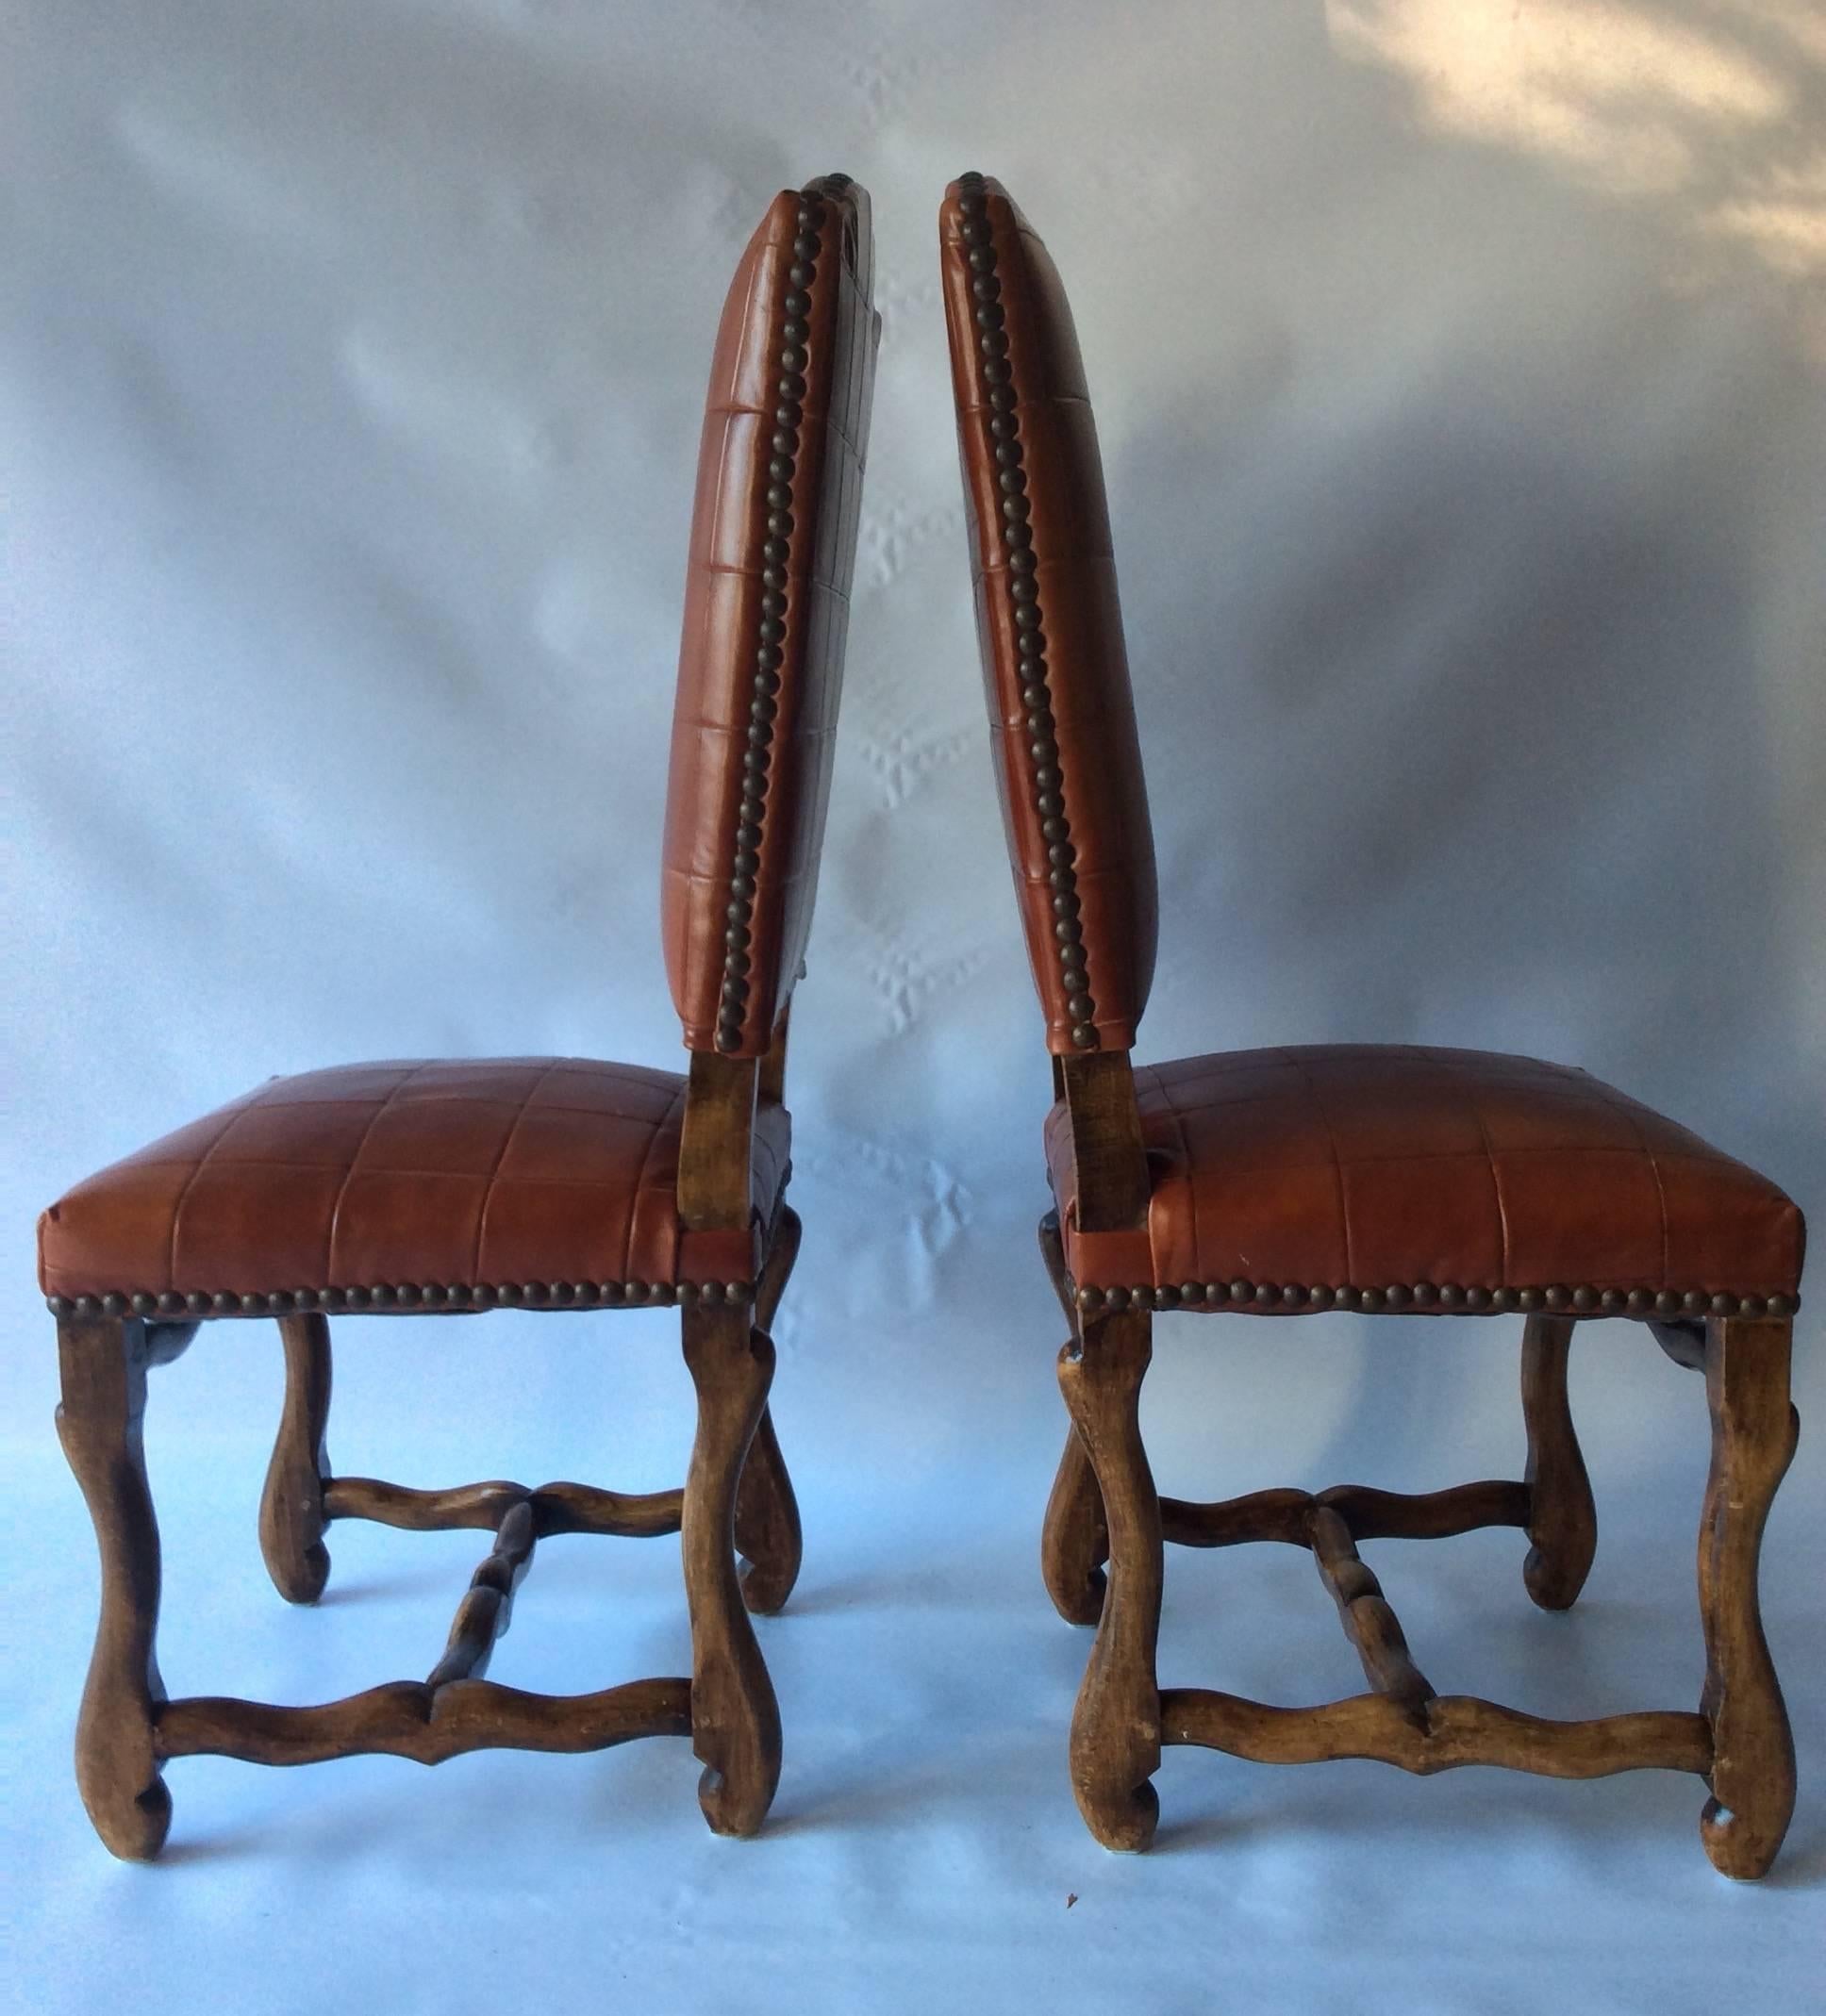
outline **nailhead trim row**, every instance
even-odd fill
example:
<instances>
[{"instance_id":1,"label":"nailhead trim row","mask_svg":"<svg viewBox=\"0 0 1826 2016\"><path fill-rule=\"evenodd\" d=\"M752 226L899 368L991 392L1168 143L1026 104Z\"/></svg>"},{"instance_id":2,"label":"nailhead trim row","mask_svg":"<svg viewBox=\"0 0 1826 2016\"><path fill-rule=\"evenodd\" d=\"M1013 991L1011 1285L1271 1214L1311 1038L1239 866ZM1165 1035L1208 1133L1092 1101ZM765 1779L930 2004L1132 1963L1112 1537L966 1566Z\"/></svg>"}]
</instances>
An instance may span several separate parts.
<instances>
[{"instance_id":1,"label":"nailhead trim row","mask_svg":"<svg viewBox=\"0 0 1826 2016\"><path fill-rule=\"evenodd\" d=\"M754 1300L755 1284L750 1281L656 1283L635 1281L453 1284L382 1284L236 1295L228 1292L109 1293L102 1296L47 1297L47 1307L56 1317L138 1316L172 1319L274 1315L318 1311L354 1313L396 1310L483 1310L494 1307L563 1308L740 1305Z\"/></svg>"},{"instance_id":2,"label":"nailhead trim row","mask_svg":"<svg viewBox=\"0 0 1826 2016\"><path fill-rule=\"evenodd\" d=\"M727 924L716 1045L724 1053L739 1049L749 1005L752 928L788 611L788 563L793 528L794 483L804 414L811 298L826 210L817 183L804 191L776 339L775 431L772 437L760 613L746 752L726 914Z\"/></svg>"},{"instance_id":3,"label":"nailhead trim row","mask_svg":"<svg viewBox=\"0 0 1826 2016\"><path fill-rule=\"evenodd\" d=\"M1087 1051L1098 1047L1074 868L1076 858L1065 808L1065 786L1045 662L1045 630L1039 597L1018 410L993 237L988 218L985 178L973 170L959 177L960 237L969 250L983 381L988 386L988 422L1003 497L1003 529L1026 710L1031 796L1048 849L1056 950L1074 1048Z\"/></svg>"},{"instance_id":4,"label":"nailhead trim row","mask_svg":"<svg viewBox=\"0 0 1826 2016\"><path fill-rule=\"evenodd\" d=\"M1239 1279L1229 1282L1075 1288L1075 1305L1086 1314L1151 1310L1241 1308L1380 1313L1408 1310L1486 1314L1547 1311L1575 1314L1621 1315L1640 1318L1791 1316L1799 1307L1799 1297L1613 1289L1560 1286L1492 1289L1427 1283L1362 1288L1256 1282Z\"/></svg>"}]
</instances>

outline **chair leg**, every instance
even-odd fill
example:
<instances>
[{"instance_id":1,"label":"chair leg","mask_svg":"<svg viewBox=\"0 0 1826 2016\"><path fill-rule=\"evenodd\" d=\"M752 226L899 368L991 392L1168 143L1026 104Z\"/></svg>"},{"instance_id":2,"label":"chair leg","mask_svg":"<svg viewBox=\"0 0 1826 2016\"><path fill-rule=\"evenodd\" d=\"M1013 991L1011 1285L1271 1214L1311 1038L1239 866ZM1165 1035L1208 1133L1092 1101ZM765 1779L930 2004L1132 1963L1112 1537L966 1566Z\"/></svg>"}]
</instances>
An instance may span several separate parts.
<instances>
[{"instance_id":1,"label":"chair leg","mask_svg":"<svg viewBox=\"0 0 1826 2016\"><path fill-rule=\"evenodd\" d=\"M698 1395L698 1424L682 1502L682 1552L693 1650L691 1702L694 1752L706 1767L700 1780L699 1801L713 1832L750 1836L758 1830L778 1784L782 1739L776 1699L743 1602L736 1566L735 1517L739 1477L764 1409L774 1363L773 1346L765 1331L751 1326L749 1308L694 1307L683 1312L684 1355Z\"/></svg>"},{"instance_id":2,"label":"chair leg","mask_svg":"<svg viewBox=\"0 0 1826 2016\"><path fill-rule=\"evenodd\" d=\"M1098 1632L1074 1710L1071 1744L1071 1772L1080 1812L1105 1847L1133 1851L1147 1847L1157 1825L1158 1798L1150 1780L1160 1760L1160 1710L1155 1662L1164 1562L1159 1505L1140 1433L1137 1399L1151 1355L1151 1315L1137 1311L1088 1319L1059 1357L1059 1382L1105 1509L1110 1543L1107 1584Z\"/></svg>"},{"instance_id":3,"label":"chair leg","mask_svg":"<svg viewBox=\"0 0 1826 2016\"><path fill-rule=\"evenodd\" d=\"M100 1617L77 1725L75 1758L78 1789L92 1823L108 1850L125 1859L151 1860L165 1841L171 1819L171 1798L160 1777L155 1741L155 1710L166 1697L155 1656L160 1566L158 1527L144 1466L142 1432L148 1358L145 1327L139 1319L65 1319L58 1324L61 1397L57 1416L59 1438L93 1521L101 1565Z\"/></svg>"},{"instance_id":4,"label":"chair leg","mask_svg":"<svg viewBox=\"0 0 1826 2016\"><path fill-rule=\"evenodd\" d=\"M1107 1525L1094 1473L1075 1428L1070 1429L1048 1503L1041 1546L1042 1578L1054 1607L1068 1623L1095 1626L1102 1612L1106 1579L1101 1569L1109 1552ZM1074 1335L1079 1326L1074 1293L1067 1269L1057 1212L1045 1215L1038 1225L1038 1243L1051 1283Z\"/></svg>"},{"instance_id":5,"label":"chair leg","mask_svg":"<svg viewBox=\"0 0 1826 2016\"><path fill-rule=\"evenodd\" d=\"M1102 1616L1106 1582L1102 1564L1109 1556L1109 1534L1101 1492L1076 1427L1070 1428L1048 1503L1041 1545L1042 1578L1054 1607L1067 1623L1094 1626Z\"/></svg>"},{"instance_id":6,"label":"chair leg","mask_svg":"<svg viewBox=\"0 0 1826 2016\"><path fill-rule=\"evenodd\" d=\"M1789 1723L1764 1632L1758 1595L1758 1556L1769 1505L1795 1452L1799 1418L1789 1400L1790 1322L1785 1319L1710 1318L1706 1324L1705 1370L1712 1426L1712 1457L1699 1542L1699 1591L1708 1658L1702 1709L1713 1728L1714 1761L1700 1831L1709 1858L1723 1874L1740 1879L1759 1878L1771 1865L1790 1821L1795 1796L1795 1758Z\"/></svg>"},{"instance_id":7,"label":"chair leg","mask_svg":"<svg viewBox=\"0 0 1826 2016\"><path fill-rule=\"evenodd\" d=\"M804 1545L794 1492L771 1418L771 1409L764 1409L743 1469L736 1504L736 1542L744 1562L740 1573L743 1602L752 1614L772 1614L783 1608L799 1574ZM757 1284L754 1323L763 1331L769 1331L800 1250L803 1226L791 1205L783 1204L768 1258Z\"/></svg>"},{"instance_id":8,"label":"chair leg","mask_svg":"<svg viewBox=\"0 0 1826 2016\"><path fill-rule=\"evenodd\" d=\"M1528 1533L1532 1545L1522 1571L1527 1592L1536 1604L1550 1611L1570 1608L1586 1579L1594 1557L1597 1535L1595 1511L1588 1477L1572 1421L1568 1390L1568 1359L1576 1319L1538 1314L1528 1317L1524 1332L1521 1364L1521 1398L1527 1439L1525 1479L1531 1490Z\"/></svg>"},{"instance_id":9,"label":"chair leg","mask_svg":"<svg viewBox=\"0 0 1826 2016\"><path fill-rule=\"evenodd\" d=\"M764 1407L744 1463L736 1501L735 1521L736 1545L743 1560L739 1577L743 1603L751 1613L772 1615L783 1608L795 1583L801 1564L803 1546L801 1523L794 1492L771 1417L771 1410Z\"/></svg>"},{"instance_id":10,"label":"chair leg","mask_svg":"<svg viewBox=\"0 0 1826 2016\"><path fill-rule=\"evenodd\" d=\"M322 1537L324 1529L324 1487L329 1469L324 1440L333 1381L328 1320L311 1313L279 1319L285 1357L286 1387L283 1411L264 1486L259 1513L259 1542L269 1575L282 1596L296 1604L315 1603L325 1586L330 1563Z\"/></svg>"}]
</instances>

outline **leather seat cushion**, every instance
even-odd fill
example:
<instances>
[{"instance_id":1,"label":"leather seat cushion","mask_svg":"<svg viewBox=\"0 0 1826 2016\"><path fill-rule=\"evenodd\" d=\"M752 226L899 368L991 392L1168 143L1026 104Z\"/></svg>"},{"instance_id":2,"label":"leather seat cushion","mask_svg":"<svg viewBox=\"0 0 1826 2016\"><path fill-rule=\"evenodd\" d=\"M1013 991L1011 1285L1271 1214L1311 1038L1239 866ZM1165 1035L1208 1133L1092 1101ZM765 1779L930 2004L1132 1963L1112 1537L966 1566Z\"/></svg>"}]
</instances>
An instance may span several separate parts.
<instances>
[{"instance_id":1,"label":"leather seat cushion","mask_svg":"<svg viewBox=\"0 0 1826 2016\"><path fill-rule=\"evenodd\" d=\"M1412 1291L1413 1287L1794 1296L1805 1237L1800 1209L1775 1185L1687 1131L1583 1071L1510 1055L1405 1047L1327 1046L1220 1053L1136 1068L1136 1088L1153 1176L1146 1245L1155 1286L1213 1283ZM1046 1123L1047 1157L1065 1234L1067 1265L1081 1286L1139 1286L1120 1260L1139 1250L1137 1234L1078 1235L1070 1125L1061 1103Z\"/></svg>"},{"instance_id":2,"label":"leather seat cushion","mask_svg":"<svg viewBox=\"0 0 1826 2016\"><path fill-rule=\"evenodd\" d=\"M680 1244L674 1188L687 1081L673 1072L581 1059L370 1063L277 1079L80 1182L40 1218L40 1281L48 1296L271 1294L407 1285L675 1283ZM787 1175L790 1122L783 1108L763 1106L755 1119L756 1209L768 1218Z\"/></svg>"}]
</instances>

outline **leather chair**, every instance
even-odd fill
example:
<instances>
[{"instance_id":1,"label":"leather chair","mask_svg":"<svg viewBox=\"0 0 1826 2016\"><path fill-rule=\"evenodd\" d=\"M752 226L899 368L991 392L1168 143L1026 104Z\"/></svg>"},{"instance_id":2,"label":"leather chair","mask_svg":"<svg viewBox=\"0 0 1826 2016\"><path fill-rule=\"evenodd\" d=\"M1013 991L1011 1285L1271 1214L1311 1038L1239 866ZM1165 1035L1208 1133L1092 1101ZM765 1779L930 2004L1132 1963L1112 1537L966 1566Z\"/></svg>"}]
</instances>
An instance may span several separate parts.
<instances>
[{"instance_id":1,"label":"leather chair","mask_svg":"<svg viewBox=\"0 0 1826 2016\"><path fill-rule=\"evenodd\" d=\"M689 1054L689 1073L573 1059L382 1063L278 1078L75 1186L40 1222L40 1279L58 1321L62 1387L58 1430L92 1514L102 1560L101 1618L76 1733L77 1784L98 1833L123 1858L155 1857L170 1825L164 1761L202 1752L278 1764L383 1751L430 1763L482 1746L586 1752L645 1735L689 1735L704 1765L699 1800L716 1832L754 1834L771 1804L781 1763L778 1708L748 1616L784 1604L800 1563L799 1514L766 1406L774 1355L767 1330L799 1246L799 1220L785 1200L791 1130L783 1097L788 997L802 968L826 810L876 344L870 202L861 188L836 174L775 197L743 255L721 317L702 439L666 815L662 906L666 962ZM174 1358L205 1322L276 1316L288 1368L285 1404L259 1514L262 1553L282 1595L313 1602L328 1575L324 1528L351 1517L418 1529L477 1527L495 1534L431 1673L313 1708L164 1695L155 1651L160 1557L140 1433L148 1367ZM423 1491L332 1473L325 1452L332 1314L613 1309L676 1304L699 1413L684 1488L636 1496L566 1482ZM564 1698L526 1693L483 1677L538 1539L555 1532L661 1535L681 1530L693 1671Z\"/></svg>"},{"instance_id":2,"label":"leather chair","mask_svg":"<svg viewBox=\"0 0 1826 2016\"><path fill-rule=\"evenodd\" d=\"M1709 1781L1701 1833L1717 1867L1741 1878L1766 1872L1786 1829L1795 1790L1791 1736L1758 1615L1757 1558L1765 1516L1796 1442L1787 1370L1804 1237L1800 1212L1774 1184L1583 1070L1467 1050L1341 1045L1249 1051L1131 1066L1156 950L1156 881L1096 436L1070 308L1047 250L999 184L971 174L951 186L940 211L941 264L983 663L1005 832L1058 1095L1043 1130L1054 1204L1040 1239L1072 1330L1058 1370L1072 1426L1045 1519L1043 1576L1063 1616L1099 1628L1071 1724L1071 1769L1084 1819L1111 1848L1145 1847L1157 1823L1153 1776L1163 1744L1195 1743L1270 1762L1373 1757L1419 1773L1480 1762L1576 1778L1651 1765L1690 1770ZM1593 1558L1594 1510L1567 1401L1567 1355L1577 1324L1602 1315L1645 1321L1679 1363L1704 1368L1714 1439L1699 1549L1707 1674L1699 1709L1554 1723L1431 1687L1356 1545L1379 1536L1437 1537L1499 1524L1528 1533L1527 1593L1550 1610L1572 1604ZM1192 1505L1156 1496L1137 1414L1156 1313L1288 1317L1332 1310L1441 1315L1521 1312L1525 1477L1412 1496L1352 1486ZM1308 1546L1360 1659L1370 1691L1323 1707L1286 1709L1155 1681L1164 1539L1203 1547L1265 1539Z\"/></svg>"}]
</instances>

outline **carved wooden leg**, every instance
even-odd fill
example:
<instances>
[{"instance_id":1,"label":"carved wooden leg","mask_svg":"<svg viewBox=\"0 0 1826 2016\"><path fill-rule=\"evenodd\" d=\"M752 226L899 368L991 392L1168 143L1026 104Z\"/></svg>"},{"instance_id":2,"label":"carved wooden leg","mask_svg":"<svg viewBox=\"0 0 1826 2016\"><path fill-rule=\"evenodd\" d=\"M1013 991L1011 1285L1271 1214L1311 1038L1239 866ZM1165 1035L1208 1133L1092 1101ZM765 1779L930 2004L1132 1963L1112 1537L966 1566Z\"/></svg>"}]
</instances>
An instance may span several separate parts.
<instances>
[{"instance_id":1,"label":"carved wooden leg","mask_svg":"<svg viewBox=\"0 0 1826 2016\"><path fill-rule=\"evenodd\" d=\"M1525 1479L1531 1493L1528 1532L1532 1545L1523 1568L1524 1583L1533 1601L1547 1610L1569 1609L1586 1579L1595 1551L1597 1534L1594 1501L1569 1409L1567 1368L1575 1318L1536 1314L1527 1319L1522 1346L1521 1397L1527 1438Z\"/></svg>"},{"instance_id":2,"label":"carved wooden leg","mask_svg":"<svg viewBox=\"0 0 1826 2016\"><path fill-rule=\"evenodd\" d=\"M141 1321L63 1319L58 1326L62 1399L56 1415L61 1443L91 1514L101 1562L100 1617L77 1725L75 1759L78 1788L92 1823L108 1849L123 1859L148 1860L157 1856L170 1826L171 1799L159 1775L154 1734L154 1710L166 1697L155 1657L160 1573L158 1529L143 1462L142 1430L148 1351Z\"/></svg>"},{"instance_id":3,"label":"carved wooden leg","mask_svg":"<svg viewBox=\"0 0 1826 2016\"><path fill-rule=\"evenodd\" d=\"M1761 1542L1769 1505L1794 1453L1800 1423L1788 1396L1791 1323L1784 1319L1710 1319L1706 1327L1705 1369L1713 1434L1711 1465L1699 1545L1700 1601L1708 1654L1702 1710L1712 1726L1715 1757L1700 1830L1709 1858L1723 1874L1742 1880L1767 1873L1786 1831L1795 1799L1795 1758L1788 1719L1762 1626L1757 1582Z\"/></svg>"},{"instance_id":4,"label":"carved wooden leg","mask_svg":"<svg viewBox=\"0 0 1826 2016\"><path fill-rule=\"evenodd\" d=\"M802 1531L796 1498L772 1421L771 1409L763 1410L743 1467L736 1502L735 1522L736 1545L744 1561L739 1575L744 1605L754 1614L773 1614L783 1607L797 1578L802 1558Z\"/></svg>"},{"instance_id":5,"label":"carved wooden leg","mask_svg":"<svg viewBox=\"0 0 1826 2016\"><path fill-rule=\"evenodd\" d=\"M265 1481L259 1514L259 1545L272 1580L288 1602L315 1603L328 1579L329 1557L321 1538L324 1529L324 1483L328 1472L325 1437L331 1393L331 1357L328 1323L322 1314L286 1316L279 1321L286 1363L286 1390L282 1415Z\"/></svg>"},{"instance_id":6,"label":"carved wooden leg","mask_svg":"<svg viewBox=\"0 0 1826 2016\"><path fill-rule=\"evenodd\" d=\"M736 1508L736 1544L745 1562L740 1572L743 1601L753 1614L772 1614L782 1608L797 1579L804 1547L796 1498L768 1409L764 1409L743 1470ZM770 1330L800 1249L803 1227L799 1215L784 1202L757 1288L754 1321L761 1330Z\"/></svg>"},{"instance_id":7,"label":"carved wooden leg","mask_svg":"<svg viewBox=\"0 0 1826 2016\"><path fill-rule=\"evenodd\" d=\"M1074 1711L1071 1745L1072 1777L1080 1811L1097 1839L1111 1849L1140 1850L1153 1839L1158 1816L1158 1798L1150 1780L1160 1760L1160 1711L1154 1660L1162 1590L1163 1550L1159 1506L1140 1433L1137 1398L1151 1354L1151 1318L1146 1313L1125 1313L1085 1321L1081 1339L1066 1345L1059 1361L1060 1386L1098 1486L1108 1522L1110 1568L1098 1632Z\"/></svg>"},{"instance_id":8,"label":"carved wooden leg","mask_svg":"<svg viewBox=\"0 0 1826 2016\"><path fill-rule=\"evenodd\" d=\"M700 1782L700 1804L713 1831L750 1836L758 1830L777 1786L781 1759L780 1723L774 1694L745 1609L736 1568L735 1517L739 1478L764 1408L774 1362L772 1341L751 1323L749 1308L689 1308L683 1314L684 1354L698 1395L698 1425L683 1497L682 1551L693 1644L692 1729L695 1753L706 1766Z\"/></svg>"},{"instance_id":9,"label":"carved wooden leg","mask_svg":"<svg viewBox=\"0 0 1826 2016\"><path fill-rule=\"evenodd\" d=\"M1047 1506L1041 1549L1042 1577L1054 1607L1068 1623L1094 1626L1102 1616L1106 1582L1102 1564L1109 1556L1109 1536L1103 1500L1088 1457L1074 1426L1069 1431Z\"/></svg>"},{"instance_id":10,"label":"carved wooden leg","mask_svg":"<svg viewBox=\"0 0 1826 2016\"><path fill-rule=\"evenodd\" d=\"M1042 1578L1054 1607L1068 1623L1096 1625L1102 1613L1105 1581L1101 1566L1108 1558L1108 1529L1095 1477L1076 1430L1071 1428L1060 1461L1047 1506L1041 1550ZM1052 1210L1038 1223L1038 1242L1048 1275L1069 1326L1077 1332L1077 1311L1066 1266L1057 1212Z\"/></svg>"}]
</instances>

